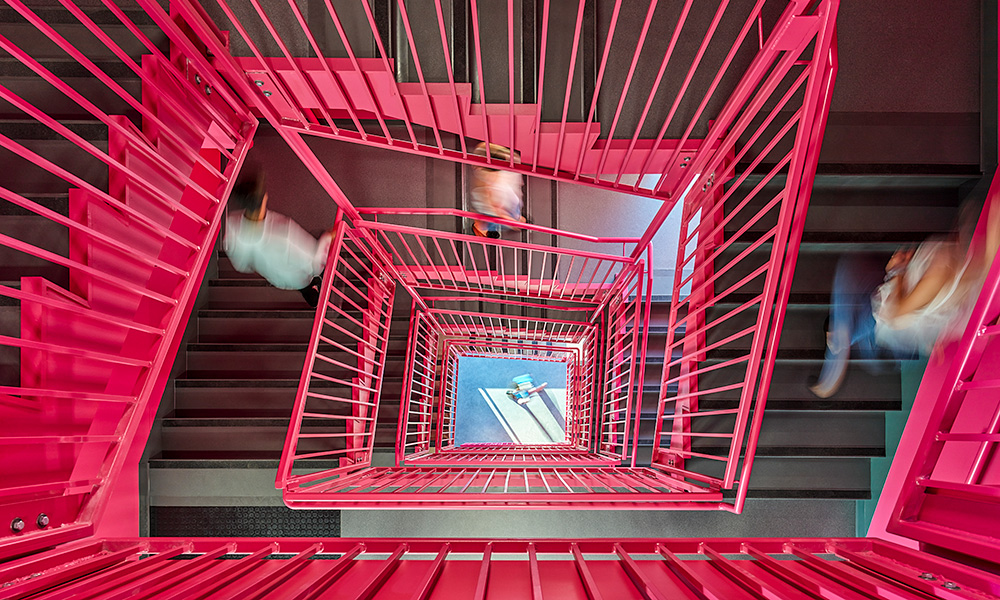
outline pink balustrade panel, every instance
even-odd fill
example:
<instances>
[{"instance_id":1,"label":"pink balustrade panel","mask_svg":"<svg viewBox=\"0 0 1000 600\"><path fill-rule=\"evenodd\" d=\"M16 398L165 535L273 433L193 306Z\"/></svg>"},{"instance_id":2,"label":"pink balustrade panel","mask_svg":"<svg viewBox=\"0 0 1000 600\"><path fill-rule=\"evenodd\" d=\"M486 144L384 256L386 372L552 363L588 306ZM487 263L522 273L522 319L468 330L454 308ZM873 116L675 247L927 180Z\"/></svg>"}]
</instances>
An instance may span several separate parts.
<instances>
[{"instance_id":1,"label":"pink balustrade panel","mask_svg":"<svg viewBox=\"0 0 1000 600\"><path fill-rule=\"evenodd\" d=\"M714 118L705 107L723 105L731 96L749 93L734 86L743 72L756 66L753 53L764 52L765 41L792 48L810 35L816 13L835 3L773 0L738 3L722 0L708 4L685 2L678 12L667 11L656 0L639 5L644 17L639 28L620 26L621 0L615 2L598 38L602 39L593 90L577 101L585 62L579 59L585 31L585 2L541 6L532 54L539 57L534 69L520 70L521 17L509 2L506 9L474 2L462 8L472 32L457 32L448 3L394 4L388 17L400 26L400 43L393 51L382 42L390 36L366 2L356 9L327 2L307 18L293 1L268 4L250 0L256 15L233 9L227 0L210 1L217 22L210 22L197 2L183 0L175 9L190 20L204 19L195 29L220 59L218 67L245 101L289 137L305 134L481 165L487 164L532 175L676 201L692 159L716 153L719 144L694 137ZM478 141L504 145L520 152L520 163L475 156L470 149ZM215 32L221 29L241 38L251 55L231 59ZM465 65L454 64L453 45L470 34ZM599 99L608 103L609 123L595 122ZM628 65L624 78L605 78L609 65ZM636 76L644 64L659 64L655 77ZM560 107L543 119L542 102ZM567 35L550 36L551 25L567 28ZM309 152L296 140L297 152ZM350 19L362 21L352 29Z\"/></svg>"},{"instance_id":2,"label":"pink balustrade panel","mask_svg":"<svg viewBox=\"0 0 1000 600\"><path fill-rule=\"evenodd\" d=\"M508 337L502 340L484 341L446 340L443 355L448 365L442 387L438 429L438 439L442 441L438 453L459 452L470 454L477 451L467 449L468 443L456 447L454 418L458 401L457 387L454 383L453 371L457 371L459 361L464 358L515 359L565 363L567 372L566 405L564 413L566 417L566 442L551 445L555 448L573 447L584 450L590 445L589 437L573 437L573 431L579 432L578 420L584 416L577 411L580 405L579 392L574 386L575 382L570 374L581 366L579 362L580 353L577 348L550 343L541 347L535 342L524 344ZM489 447L493 444L480 444Z\"/></svg>"},{"instance_id":3,"label":"pink balustrade panel","mask_svg":"<svg viewBox=\"0 0 1000 600\"><path fill-rule=\"evenodd\" d=\"M836 6L819 3L808 17L785 13L786 31L767 40L706 139L720 142L713 156L701 155L691 163L684 196L680 238L660 392L652 464L683 479L700 482L714 489L737 489L733 510L740 513L745 499L803 227L836 70L836 59L832 47Z\"/></svg>"},{"instance_id":4,"label":"pink balustrade panel","mask_svg":"<svg viewBox=\"0 0 1000 600\"><path fill-rule=\"evenodd\" d=\"M722 500L722 493L676 479L655 469L636 467L585 466L577 465L556 466L543 462L531 467L487 464L386 467L374 467L284 493L285 504L294 508L338 508L485 509L534 508L539 509L694 509L701 501L706 504L700 508L717 508Z\"/></svg>"},{"instance_id":5,"label":"pink balustrade panel","mask_svg":"<svg viewBox=\"0 0 1000 600\"><path fill-rule=\"evenodd\" d=\"M886 542L867 538L571 539L291 539L156 539L103 540L57 548L0 565L0 583L9 597L51 600L70 597L245 598L281 597L297 600L328 598L500 599L579 600L659 598L749 600L765 598L891 598L898 600L922 600L932 597L993 599L1000 582L995 575Z\"/></svg>"},{"instance_id":6,"label":"pink balustrade panel","mask_svg":"<svg viewBox=\"0 0 1000 600\"><path fill-rule=\"evenodd\" d=\"M276 481L278 489L297 490L316 480L317 474L292 475L292 469L321 469L323 476L354 472L371 464L382 383L384 374L395 286L362 234L341 220L336 227L320 292L320 303L316 311L309 349L302 373Z\"/></svg>"},{"instance_id":7,"label":"pink balustrade panel","mask_svg":"<svg viewBox=\"0 0 1000 600\"><path fill-rule=\"evenodd\" d=\"M65 62L82 73L69 79L49 69L51 55L37 43L28 48L0 34L0 48L23 65L31 84L12 89L0 84L0 98L23 127L45 130L54 142L41 145L0 135L5 175L0 197L7 204L0 241L1 289L7 325L1 334L0 422L6 424L0 442L0 556L10 556L100 532L135 535L138 531L138 467L147 436L220 226L226 198L258 123L235 96L211 92L227 86L214 69L200 70L192 65L206 56L178 51L167 56L148 38L152 26L137 27L133 15L108 1L105 6L122 27L113 39L71 0L60 3L93 38L93 43L77 47L29 6L16 0L8 3L40 37L65 53ZM142 84L131 93L94 62L126 69ZM156 3L142 6L169 38L179 27ZM71 106L83 128L55 112ZM111 565L119 551L90 563ZM79 133L88 127L102 132L96 137ZM69 103L53 110L55 96Z\"/></svg>"},{"instance_id":8,"label":"pink balustrade panel","mask_svg":"<svg viewBox=\"0 0 1000 600\"><path fill-rule=\"evenodd\" d=\"M640 264L621 279L625 283L617 289L614 297L609 303L605 319L606 327L603 360L600 367L604 388L599 410L599 433L596 440L597 450L601 455L618 460L631 460L635 465L638 436L638 423L641 410L639 403L643 387L648 330L643 324L648 322L651 303L651 277L648 281ZM635 426L629 427L634 420ZM634 439L630 440L630 431Z\"/></svg>"}]
</instances>

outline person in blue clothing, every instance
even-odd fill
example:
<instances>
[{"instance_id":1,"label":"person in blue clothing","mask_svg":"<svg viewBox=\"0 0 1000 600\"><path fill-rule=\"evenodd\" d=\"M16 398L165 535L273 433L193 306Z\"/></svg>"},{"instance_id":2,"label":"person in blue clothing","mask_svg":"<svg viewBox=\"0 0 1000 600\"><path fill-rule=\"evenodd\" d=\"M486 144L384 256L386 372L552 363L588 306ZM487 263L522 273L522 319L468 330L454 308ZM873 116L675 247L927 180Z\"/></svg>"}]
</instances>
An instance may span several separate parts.
<instances>
[{"instance_id":1,"label":"person in blue clothing","mask_svg":"<svg viewBox=\"0 0 1000 600\"><path fill-rule=\"evenodd\" d=\"M1000 242L1000 213L995 196L990 202L985 240L977 247L971 244L976 219L967 206L955 231L951 235L931 237L917 247L897 250L883 268L873 256L845 255L838 263L834 278L824 363L818 380L809 389L819 398L829 398L838 391L845 378L852 348L861 359L903 360L931 355L935 348L954 340L962 335Z\"/></svg>"}]
</instances>

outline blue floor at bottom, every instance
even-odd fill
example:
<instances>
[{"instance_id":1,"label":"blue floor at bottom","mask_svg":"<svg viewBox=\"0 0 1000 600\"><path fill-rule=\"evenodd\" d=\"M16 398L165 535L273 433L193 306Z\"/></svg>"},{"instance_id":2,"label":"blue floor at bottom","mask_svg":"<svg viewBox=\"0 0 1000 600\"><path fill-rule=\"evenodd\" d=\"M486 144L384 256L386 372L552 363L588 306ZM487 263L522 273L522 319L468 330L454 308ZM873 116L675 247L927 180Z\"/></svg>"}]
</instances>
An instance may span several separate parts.
<instances>
[{"instance_id":1,"label":"blue floor at bottom","mask_svg":"<svg viewBox=\"0 0 1000 600\"><path fill-rule=\"evenodd\" d=\"M567 378L566 363L558 362L503 358L461 357L458 366L456 414L455 419L455 444L482 443L521 443L525 444L556 443L564 441L566 388ZM522 406L507 397L504 390L513 389L512 377L530 373L536 386L547 382L547 387Z\"/></svg>"}]
</instances>

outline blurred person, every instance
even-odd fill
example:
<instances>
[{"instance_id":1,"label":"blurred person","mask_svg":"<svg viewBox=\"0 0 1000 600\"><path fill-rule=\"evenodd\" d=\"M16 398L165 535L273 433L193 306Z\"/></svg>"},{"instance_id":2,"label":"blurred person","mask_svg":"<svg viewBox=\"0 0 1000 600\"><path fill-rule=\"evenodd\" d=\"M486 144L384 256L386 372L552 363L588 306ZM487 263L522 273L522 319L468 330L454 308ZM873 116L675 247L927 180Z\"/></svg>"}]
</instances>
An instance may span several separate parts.
<instances>
[{"instance_id":1,"label":"blurred person","mask_svg":"<svg viewBox=\"0 0 1000 600\"><path fill-rule=\"evenodd\" d=\"M288 217L267 209L268 196L263 173L255 170L235 184L229 200L230 210L223 246L235 269L242 273L256 272L276 288L299 291L310 306L315 308L318 303L319 291L333 233L327 231L318 240Z\"/></svg>"},{"instance_id":2,"label":"blurred person","mask_svg":"<svg viewBox=\"0 0 1000 600\"><path fill-rule=\"evenodd\" d=\"M897 250L883 268L873 256L845 255L838 263L834 278L824 363L818 381L809 388L819 398L829 398L837 392L844 380L852 348L864 359L906 360L928 355L962 335L1000 242L1000 212L995 196L990 202L985 243L978 248L971 245L975 221L967 204L955 232L946 237L936 235L916 247Z\"/></svg>"},{"instance_id":3,"label":"blurred person","mask_svg":"<svg viewBox=\"0 0 1000 600\"><path fill-rule=\"evenodd\" d=\"M514 221L527 222L522 215L522 192L523 178L520 174L493 168L476 166L472 170L469 200L471 211L487 216L503 218ZM512 152L508 148L495 144L479 143L472 153L481 156L487 156L487 146L492 159L507 162L511 160ZM473 233L479 237L499 238L502 231L508 227L500 224L476 220L473 224ZM520 163L519 154L515 151L512 158L515 163Z\"/></svg>"}]
</instances>

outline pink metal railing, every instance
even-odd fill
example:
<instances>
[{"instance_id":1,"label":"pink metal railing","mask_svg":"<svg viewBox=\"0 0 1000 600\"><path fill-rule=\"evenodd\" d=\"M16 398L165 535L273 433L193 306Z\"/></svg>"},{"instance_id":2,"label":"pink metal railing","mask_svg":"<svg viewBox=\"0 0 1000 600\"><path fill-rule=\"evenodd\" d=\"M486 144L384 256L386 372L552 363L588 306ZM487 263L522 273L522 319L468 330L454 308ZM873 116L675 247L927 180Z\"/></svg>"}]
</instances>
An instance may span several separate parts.
<instances>
[{"instance_id":1,"label":"pink metal railing","mask_svg":"<svg viewBox=\"0 0 1000 600\"><path fill-rule=\"evenodd\" d=\"M485 103L495 79L484 71L479 8L471 6L476 89L481 103L473 104L473 85L431 80L424 71L412 25L420 17L413 6L397 7L418 83L398 82L370 6L362 5L377 52L368 62L350 46L339 12L328 1L325 5L348 59L326 59L298 9L291 9L317 58L293 56L275 28L278 12L251 1L269 37L254 38L225 0L216 0L227 22L209 23L190 0L179 0L178 8L217 56L216 66L236 92L271 122L317 177L382 261L382 268L412 295L418 312L442 305L434 296L474 297L527 309L592 307L589 323L602 318L601 350L607 362L597 376L598 451L636 463L640 405L637 399L644 381L650 276L630 272L649 244L674 204L686 200L681 267L694 269L689 281L677 280L657 421L654 465L725 489L747 479L781 323L835 66L831 44L836 1L788 2L770 31L764 31L767 0L735 8L726 0L717 3L707 31L693 31L687 20L694 3L686 3L673 27L639 124L625 135L619 129L626 99L657 11L651 2L634 45L616 28L621 4L615 3L597 79L599 91L618 39L631 61L605 140L593 118L599 93L595 92L586 124L567 115L585 6L579 2L566 85L557 91L564 99L560 124L542 122L539 106L514 108L512 64L508 64L508 105ZM302 139L302 133L331 137L617 189L667 199L641 238L614 240L632 249L629 257L551 248L527 243L486 240L377 220L408 214L474 216L456 211L368 209L353 208ZM638 140L667 70L675 60L691 61L654 140ZM444 147L444 131L520 150L522 163L469 155L463 138L460 151ZM712 417L731 416L729 431L699 430L705 419L693 421L712 400L726 403L734 392L739 398L735 409L717 408ZM231 28L242 37L254 58L232 59L212 31ZM697 449L705 439L730 441L724 457ZM699 102L687 124L673 122L683 100ZM760 208L760 192L781 180L787 189ZM542 54L562 51L548 46L549 6L543 7ZM448 366L441 384L424 381L408 366L407 385L450 385ZM376 117L384 137L362 130L358 115ZM725 237L727 223L754 212L736 234ZM737 299L737 308L714 320L714 306ZM264 42L276 44L283 57L266 58L260 50ZM403 123L408 138L393 139L386 124ZM756 325L715 335L756 314ZM415 127L425 127L437 146L420 143ZM439 34L447 34L440 4L434 4ZM508 53L512 53L513 12L507 11ZM503 223L541 233L568 235L532 225ZM538 68L539 99L544 93L545 60ZM750 351L732 358L725 354L749 341ZM775 168L752 190L755 177L773 164ZM689 468L700 460L720 462L722 473L712 465ZM334 123L348 114L357 130ZM689 283L693 288L682 309L680 293ZM746 486L739 486L735 509L741 508ZM669 131L683 131L679 139L664 139ZM693 139L694 132L708 130L704 140ZM707 114L709 106L723 105L718 114ZM680 48L698 48L680 59ZM448 412L440 412L441 422L452 423ZM708 364L721 354L729 362ZM398 438L412 436L408 424ZM708 386L712 378L733 379ZM448 391L429 388L431 397Z\"/></svg>"},{"instance_id":2,"label":"pink metal railing","mask_svg":"<svg viewBox=\"0 0 1000 600\"><path fill-rule=\"evenodd\" d=\"M779 37L766 44L721 117L728 128L713 156L700 156L690 166L693 174L686 190L658 410L652 464L680 477L701 481L716 489L737 489L733 511L740 512L744 501L792 277L836 69L835 55L831 48L836 7L819 6L815 15L799 22L794 45Z\"/></svg>"},{"instance_id":3,"label":"pink metal railing","mask_svg":"<svg viewBox=\"0 0 1000 600\"><path fill-rule=\"evenodd\" d=\"M722 598L736 600L767 598L889 598L900 600L920 600L931 597L996 599L998 577L966 565L876 539L857 538L577 539L354 539L350 538L214 539L154 538L100 541L73 547L60 547L0 565L0 582L12 596L52 600L77 595L123 597L150 595L170 600L195 596L257 598L279 595L292 599L402 597L418 599L543 599Z\"/></svg>"},{"instance_id":4,"label":"pink metal railing","mask_svg":"<svg viewBox=\"0 0 1000 600\"><path fill-rule=\"evenodd\" d=\"M571 356L570 369L578 374L575 380L571 373L567 382L568 402L572 405L567 414L567 432L569 447L565 444L532 447L532 461L542 461L548 452L563 456L574 448L586 452L592 446L590 436L593 406L594 350L597 330L589 323L554 319L528 318L437 308L415 314L411 330L410 346L421 349L408 357L417 366L413 370L422 383L405 386L400 418L401 444L397 446L397 464L454 463L454 452L469 457L478 455L478 461L495 461L505 448L499 444L454 447L454 414L456 402L455 380L458 360L463 356L508 356L535 360L544 355L556 355L561 362ZM437 347L439 339L444 340L441 349L425 356L424 349ZM589 455L579 460L609 462ZM436 411L436 421L428 415ZM515 445L523 451L524 445Z\"/></svg>"},{"instance_id":5,"label":"pink metal railing","mask_svg":"<svg viewBox=\"0 0 1000 600\"><path fill-rule=\"evenodd\" d=\"M397 433L395 453L397 467L403 457L426 453L431 449L434 415L437 405L434 392L436 385L438 342L440 331L426 314L416 311L414 302L411 314L406 370L404 374L403 391L404 397L401 403Z\"/></svg>"},{"instance_id":6,"label":"pink metal railing","mask_svg":"<svg viewBox=\"0 0 1000 600\"><path fill-rule=\"evenodd\" d=\"M621 460L629 459L635 464L637 448L638 422L641 410L638 404L641 397L645 365L645 356L648 331L644 324L648 322L650 307L651 279L647 282L641 269L633 269L624 279L625 283L610 302L607 311L603 361L601 365L604 393L600 403L599 435L596 441L598 453ZM634 440L629 440L630 424L635 420Z\"/></svg>"},{"instance_id":7,"label":"pink metal railing","mask_svg":"<svg viewBox=\"0 0 1000 600\"><path fill-rule=\"evenodd\" d=\"M320 483L285 494L285 503L293 507L363 507L429 509L450 508L542 508L691 509L701 501L713 506L723 500L720 492L676 479L655 469L645 468L539 464L533 467L483 465L439 466L375 467L359 471L351 475Z\"/></svg>"},{"instance_id":8,"label":"pink metal railing","mask_svg":"<svg viewBox=\"0 0 1000 600\"><path fill-rule=\"evenodd\" d=\"M350 229L344 220L336 226L320 293L321 302L316 312L307 359L302 374L276 480L277 488L294 488L313 481L316 475L292 475L291 469L308 466L310 459L335 460L338 466L322 471L326 475L351 472L371 464L382 383L385 367L395 285L380 266L379 260L356 230Z\"/></svg>"},{"instance_id":9,"label":"pink metal railing","mask_svg":"<svg viewBox=\"0 0 1000 600\"><path fill-rule=\"evenodd\" d=\"M570 303L601 304L607 301L614 282L634 259L591 251L574 250L506 240L496 240L443 231L435 231L391 223L366 221L358 223L358 227L370 231L381 243L404 281L417 290L541 300L550 300ZM448 209L377 209L361 208L360 214L378 216L422 214L474 218L490 222L505 223L503 219L487 217L473 213ZM587 241L606 243L635 243L635 238L595 238L517 222L522 229Z\"/></svg>"},{"instance_id":10,"label":"pink metal railing","mask_svg":"<svg viewBox=\"0 0 1000 600\"><path fill-rule=\"evenodd\" d=\"M696 153L714 154L714 146L691 137L707 123L706 107L720 105L735 93L731 84L748 65L748 55L762 49L769 38L795 45L816 9L813 2L766 0L743 4L722 0L708 8L714 13L706 31L699 19L689 19L694 2L686 2L668 26L669 36L648 36L666 16L655 0L644 6L645 18L638 29L624 31L619 22L622 1L615 1L602 47L593 92L579 114L571 114L571 99L580 93L580 60L586 4L543 6L537 44L539 59L533 75L523 75L524 87L535 90L534 97L516 100L517 74L515 31L520 26L511 4L501 22L490 20L490 30L507 35L484 35L483 7L474 1L469 7L472 39L467 49L471 80L457 82L451 44L465 41L445 16L441 2L419 6L396 3L393 16L406 40L398 50L414 81L396 81L396 58L389 55L370 5L362 3L357 13L368 29L350 40L343 23L351 9L325 2L323 11L306 19L294 2L267 6L251 1L257 18L243 19L223 0L215 0L223 16L218 23L204 24L206 36L215 29L231 30L241 37L253 56L220 64L220 69L244 99L286 133L302 133L476 164L494 164L494 159L470 154L466 137L511 147L521 152L522 163L511 161L496 166L539 176L677 201L684 188L677 186ZM556 45L549 33L550 19L573 24L573 36ZM652 53L661 56L656 77L635 77L640 63ZM619 88L606 83L608 65L630 64ZM319 41L312 31L333 26L340 44L333 48ZM599 98L612 98L607 126L595 121ZM559 113L543 119L542 98L562 100ZM184 0L177 9L190 19L203 14L196 2ZM483 55L508 57L505 65L484 69ZM313 57L291 55L291 42L310 49ZM764 15L783 11L781 18L766 31ZM627 108L637 110L642 114L634 124L623 118ZM277 46L281 57L265 57L261 47ZM376 118L379 131L368 131L362 120ZM565 77L550 74L553 66L567 64ZM280 33L274 23L281 21L298 23ZM375 58L360 57L361 46L371 46ZM674 99L661 109L653 100L660 96ZM654 139L640 139L642 131L658 131ZM679 109L683 104L699 107L689 115ZM428 56L444 65L428 70ZM497 103L486 100L500 96L504 87L508 93ZM664 77L667 70L684 74L676 78ZM427 29L415 29L419 23L437 24ZM666 135L683 131L679 141Z\"/></svg>"},{"instance_id":11,"label":"pink metal railing","mask_svg":"<svg viewBox=\"0 0 1000 600\"><path fill-rule=\"evenodd\" d=\"M12 0L9 6L91 76L68 83L18 43L0 34L0 47L30 70L33 84L20 93L0 84L8 119L53 133L78 154L60 153L0 134L7 180L0 193L20 217L5 219L0 241L3 281L0 291L12 316L0 339L5 359L0 392L0 420L9 426L0 441L4 458L0 472L0 514L8 525L0 534L0 547L6 556L89 535L99 526L106 532L138 532L137 465L218 231L227 194L246 153L257 123L240 101L208 96L196 76L213 85L221 80L215 70L199 74L185 65L195 56L177 52L170 61L117 5L105 3L135 40L111 39L75 2L60 2L100 44L78 49L23 2ZM46 110L54 91L78 106L77 120L90 120L106 128L106 140L86 139ZM96 55L123 64L141 82L141 94L133 95L95 64ZM170 19L157 3L142 6L156 20ZM129 106L140 120L117 115L108 106ZM150 51L140 57L125 51L124 44ZM104 512L114 512L119 522L101 522ZM78 162L63 159L70 155L82 157Z\"/></svg>"},{"instance_id":12,"label":"pink metal railing","mask_svg":"<svg viewBox=\"0 0 1000 600\"><path fill-rule=\"evenodd\" d=\"M448 364L445 374L445 381L442 387L438 425L439 454L458 451L467 454L474 453L478 450L467 450L466 444L455 447L455 415L458 402L458 394L453 373L457 371L459 360L465 358L519 359L565 363L567 371L566 406L566 442L554 445L564 450L571 446L585 451L591 445L589 436L581 437L580 391L574 387L576 382L571 374L582 368L579 348L548 343L540 347L537 342L525 344L509 339L487 341L446 340L443 355ZM491 444L481 444L482 451L489 451Z\"/></svg>"}]
</instances>

